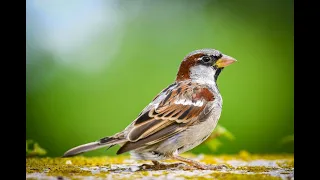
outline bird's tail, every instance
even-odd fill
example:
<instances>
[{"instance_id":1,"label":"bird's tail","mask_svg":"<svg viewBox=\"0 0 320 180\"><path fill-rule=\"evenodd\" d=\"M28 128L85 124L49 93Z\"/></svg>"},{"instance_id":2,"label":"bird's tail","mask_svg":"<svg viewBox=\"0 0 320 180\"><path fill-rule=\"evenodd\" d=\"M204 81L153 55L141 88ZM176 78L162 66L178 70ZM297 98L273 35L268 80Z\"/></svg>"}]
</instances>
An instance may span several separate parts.
<instances>
[{"instance_id":1,"label":"bird's tail","mask_svg":"<svg viewBox=\"0 0 320 180\"><path fill-rule=\"evenodd\" d=\"M63 157L69 157L73 156L86 152L105 147L111 147L117 144L119 144L127 141L125 138L112 136L113 137L106 137L94 142L91 142L86 144L80 145L71 149L64 153Z\"/></svg>"}]
</instances>

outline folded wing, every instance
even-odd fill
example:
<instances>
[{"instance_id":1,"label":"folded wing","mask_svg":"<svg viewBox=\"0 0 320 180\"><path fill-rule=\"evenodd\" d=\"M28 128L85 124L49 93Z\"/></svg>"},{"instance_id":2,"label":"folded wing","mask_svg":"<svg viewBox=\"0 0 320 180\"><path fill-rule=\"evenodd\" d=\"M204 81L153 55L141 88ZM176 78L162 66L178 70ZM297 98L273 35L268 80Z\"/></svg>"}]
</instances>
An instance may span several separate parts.
<instances>
[{"instance_id":1,"label":"folded wing","mask_svg":"<svg viewBox=\"0 0 320 180\"><path fill-rule=\"evenodd\" d=\"M171 85L160 93L154 100L155 104L151 104L147 107L144 110L140 115L133 123L127 135L128 142L127 142L118 150L117 155L146 145L151 145L173 136L179 132L185 130L187 124L196 122L200 114L209 111L204 111L208 104L210 102L214 100L214 96L208 87L196 83L188 82L179 82Z\"/></svg>"}]
</instances>

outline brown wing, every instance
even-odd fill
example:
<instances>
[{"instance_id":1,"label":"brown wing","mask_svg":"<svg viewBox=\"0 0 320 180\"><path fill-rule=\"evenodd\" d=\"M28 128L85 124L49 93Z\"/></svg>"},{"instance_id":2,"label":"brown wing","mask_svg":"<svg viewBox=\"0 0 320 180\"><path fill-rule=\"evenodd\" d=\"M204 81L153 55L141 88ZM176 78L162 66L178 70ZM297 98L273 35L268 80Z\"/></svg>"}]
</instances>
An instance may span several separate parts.
<instances>
[{"instance_id":1,"label":"brown wing","mask_svg":"<svg viewBox=\"0 0 320 180\"><path fill-rule=\"evenodd\" d=\"M118 154L129 151L147 144L153 144L172 136L186 128L186 124L194 122L207 105L207 103L214 100L214 94L205 86L189 82L179 82L171 85L165 89L154 99L154 103L148 106L133 123L133 125L127 136L128 142L118 150Z\"/></svg>"}]
</instances>

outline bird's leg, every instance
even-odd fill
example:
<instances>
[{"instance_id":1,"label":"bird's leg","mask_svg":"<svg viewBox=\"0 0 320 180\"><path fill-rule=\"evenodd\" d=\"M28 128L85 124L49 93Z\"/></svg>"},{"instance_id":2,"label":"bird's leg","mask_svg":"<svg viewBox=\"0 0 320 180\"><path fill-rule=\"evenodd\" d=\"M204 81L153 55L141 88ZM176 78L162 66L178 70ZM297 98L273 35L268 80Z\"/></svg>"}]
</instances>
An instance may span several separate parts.
<instances>
[{"instance_id":1,"label":"bird's leg","mask_svg":"<svg viewBox=\"0 0 320 180\"><path fill-rule=\"evenodd\" d=\"M185 158L180 156L176 153L174 153L172 157L173 159L184 162L190 165L199 169L206 170L219 170L217 169L229 168L225 165L207 165L191 159Z\"/></svg>"}]
</instances>

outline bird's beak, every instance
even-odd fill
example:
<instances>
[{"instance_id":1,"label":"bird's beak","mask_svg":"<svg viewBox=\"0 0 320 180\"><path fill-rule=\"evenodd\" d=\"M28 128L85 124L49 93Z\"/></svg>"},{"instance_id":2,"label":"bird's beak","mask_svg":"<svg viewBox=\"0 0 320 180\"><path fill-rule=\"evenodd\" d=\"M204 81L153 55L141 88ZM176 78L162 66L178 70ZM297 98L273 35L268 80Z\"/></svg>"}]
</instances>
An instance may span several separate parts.
<instances>
[{"instance_id":1,"label":"bird's beak","mask_svg":"<svg viewBox=\"0 0 320 180\"><path fill-rule=\"evenodd\" d=\"M218 68L226 67L227 66L235 62L236 62L236 58L235 60L234 58L227 55L223 55L215 64Z\"/></svg>"}]
</instances>

